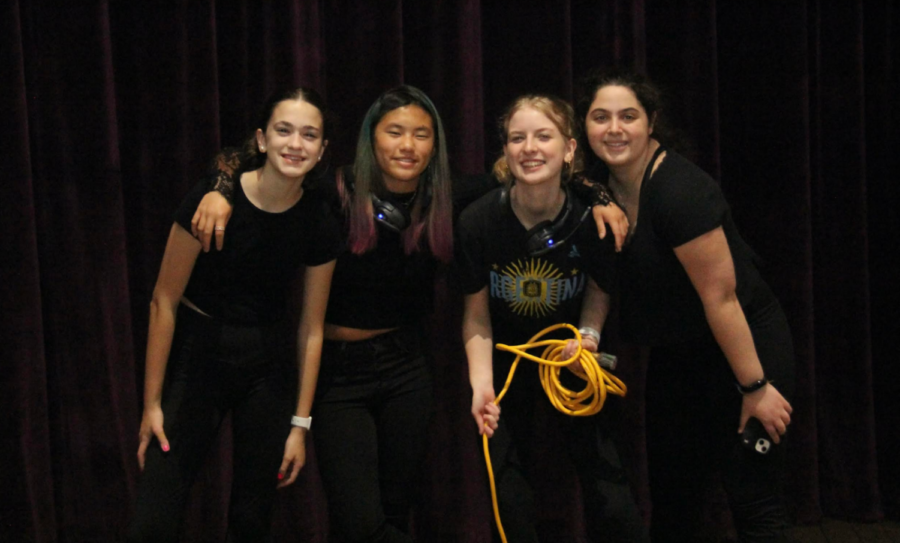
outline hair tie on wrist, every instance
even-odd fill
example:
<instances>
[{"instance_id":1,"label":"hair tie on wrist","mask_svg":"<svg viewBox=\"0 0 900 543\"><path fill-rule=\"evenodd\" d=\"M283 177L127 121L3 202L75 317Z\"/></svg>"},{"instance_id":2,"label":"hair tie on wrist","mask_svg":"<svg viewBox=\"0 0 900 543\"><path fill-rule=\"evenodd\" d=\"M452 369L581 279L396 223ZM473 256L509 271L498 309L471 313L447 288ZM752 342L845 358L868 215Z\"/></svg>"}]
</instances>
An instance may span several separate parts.
<instances>
[{"instance_id":1,"label":"hair tie on wrist","mask_svg":"<svg viewBox=\"0 0 900 543\"><path fill-rule=\"evenodd\" d=\"M745 386L738 382L735 383L738 390L742 395L750 394L759 390L769 384L769 380L764 377L763 378L753 382Z\"/></svg>"}]
</instances>

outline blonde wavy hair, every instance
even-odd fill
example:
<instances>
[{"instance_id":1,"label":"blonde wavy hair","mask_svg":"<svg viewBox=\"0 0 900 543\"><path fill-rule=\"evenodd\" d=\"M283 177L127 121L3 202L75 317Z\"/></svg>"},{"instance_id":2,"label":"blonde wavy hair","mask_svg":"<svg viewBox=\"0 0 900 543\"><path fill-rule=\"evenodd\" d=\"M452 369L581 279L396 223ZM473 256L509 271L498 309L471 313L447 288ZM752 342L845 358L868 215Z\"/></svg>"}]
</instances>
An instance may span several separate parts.
<instances>
[{"instance_id":1,"label":"blonde wavy hair","mask_svg":"<svg viewBox=\"0 0 900 543\"><path fill-rule=\"evenodd\" d=\"M499 119L498 126L501 142L505 148L508 141L508 130L511 117L520 110L526 108L531 108L541 112L555 125L565 139L579 139L580 125L577 121L572 106L566 101L551 95L529 94L518 97L514 100ZM581 172L585 166L581 147L577 145L573 160L567 164L563 172L562 179L563 184L567 183L575 174ZM514 180L504 153L495 162L492 169L492 173L496 179L509 186Z\"/></svg>"}]
</instances>

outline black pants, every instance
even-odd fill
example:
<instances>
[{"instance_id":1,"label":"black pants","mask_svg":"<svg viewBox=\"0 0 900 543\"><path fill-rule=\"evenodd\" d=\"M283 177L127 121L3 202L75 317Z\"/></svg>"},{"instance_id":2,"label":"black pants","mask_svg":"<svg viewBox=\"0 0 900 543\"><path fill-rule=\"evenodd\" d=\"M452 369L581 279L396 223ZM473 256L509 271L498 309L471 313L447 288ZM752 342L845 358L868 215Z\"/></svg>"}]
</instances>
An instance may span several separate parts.
<instances>
[{"instance_id":1,"label":"black pants","mask_svg":"<svg viewBox=\"0 0 900 543\"><path fill-rule=\"evenodd\" d=\"M433 391L431 373L424 353L424 335L418 331L403 329L360 342L326 342L323 350L322 367L314 408L315 425L312 430L317 460L329 507L331 540L343 542L412 542L408 532L409 515L426 446L427 430L432 414Z\"/></svg>"},{"instance_id":2,"label":"black pants","mask_svg":"<svg viewBox=\"0 0 900 543\"><path fill-rule=\"evenodd\" d=\"M704 503L709 498L714 477L718 473L725 489L740 542L782 541L787 524L781 496L785 450L784 441L763 455L741 446L737 432L742 401L729 365L715 341L711 338L673 346L655 347L652 351L647 380L647 440L651 494L653 503L651 533L654 542L696 542L702 540ZM776 302L750 320L755 345L767 376L789 401L793 386L793 351L791 337L784 314Z\"/></svg>"},{"instance_id":3,"label":"black pants","mask_svg":"<svg viewBox=\"0 0 900 543\"><path fill-rule=\"evenodd\" d=\"M265 541L270 531L270 516L276 493L277 475L290 425L296 381L285 331L274 328L246 327L222 325L181 305L166 374L162 404L165 432L171 447L168 453L162 452L155 437L148 446L144 471L141 475L135 512L128 530L128 541L160 543L177 540L181 531L186 499L195 476L215 439L224 416L231 410L233 435L233 476L229 512L228 541Z\"/></svg>"},{"instance_id":4,"label":"black pants","mask_svg":"<svg viewBox=\"0 0 900 543\"><path fill-rule=\"evenodd\" d=\"M593 417L569 417L554 410L551 416L553 425L561 427L566 450L576 469L581 487L588 538L593 542L608 542L637 543L649 541L647 531L636 505L614 444L604 426L604 411ZM528 543L566 541L561 534L557 539L551 534L544 534L539 538L535 523L536 514L531 479L533 442L542 437L535 430L534 410L538 401L547 401L540 385L536 364L524 361L520 364L510 389L501 402L502 412L498 428L489 442L492 465L495 476L501 520L509 543ZM502 360L494 365L495 391L499 393L508 375L509 362ZM584 384L565 370L561 375L565 385L572 389L580 389Z\"/></svg>"}]
</instances>

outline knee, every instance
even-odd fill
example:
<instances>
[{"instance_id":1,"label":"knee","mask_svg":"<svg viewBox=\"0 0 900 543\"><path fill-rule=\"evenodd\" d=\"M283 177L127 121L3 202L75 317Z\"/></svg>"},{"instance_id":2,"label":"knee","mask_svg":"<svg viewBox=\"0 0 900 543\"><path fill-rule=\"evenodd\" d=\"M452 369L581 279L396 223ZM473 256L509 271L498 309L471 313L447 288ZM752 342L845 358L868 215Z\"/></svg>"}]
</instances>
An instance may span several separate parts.
<instances>
[{"instance_id":1,"label":"knee","mask_svg":"<svg viewBox=\"0 0 900 543\"><path fill-rule=\"evenodd\" d=\"M534 493L531 487L525 480L521 480L509 478L505 478L497 484L497 499L501 512L505 511L507 515L522 515L533 518L536 512Z\"/></svg>"},{"instance_id":2,"label":"knee","mask_svg":"<svg viewBox=\"0 0 900 543\"><path fill-rule=\"evenodd\" d=\"M605 483L604 492L598 493L585 492L584 503L588 531L594 540L624 541L637 543L649 541L647 528L627 484Z\"/></svg>"}]
</instances>

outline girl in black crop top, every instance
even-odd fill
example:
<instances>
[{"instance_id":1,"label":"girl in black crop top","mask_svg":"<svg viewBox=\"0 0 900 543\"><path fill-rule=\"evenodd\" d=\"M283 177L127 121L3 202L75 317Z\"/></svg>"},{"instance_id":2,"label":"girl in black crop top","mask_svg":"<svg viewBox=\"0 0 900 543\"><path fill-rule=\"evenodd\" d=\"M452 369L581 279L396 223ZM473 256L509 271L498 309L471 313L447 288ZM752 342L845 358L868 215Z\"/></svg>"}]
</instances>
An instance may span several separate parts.
<instances>
[{"instance_id":1,"label":"girl in black crop top","mask_svg":"<svg viewBox=\"0 0 900 543\"><path fill-rule=\"evenodd\" d=\"M322 156L326 146L321 100L313 90L301 88L273 95L263 108L256 133L248 143L244 170L235 186L235 205L230 248L214 255L201 252L201 243L190 234L190 217L205 188L201 185L191 193L179 209L169 237L152 300L146 362L143 417L137 456L142 473L134 516L128 530L128 541L174 541L178 539L185 502L193 479L227 412L232 414L234 470L228 531L228 541L258 541L267 539L276 487L293 483L303 463L305 428L291 426L291 414L298 425L308 428L310 403L292 404L296 392L288 378L297 371L292 364L285 297L301 265L307 265L297 356L301 374L317 373L322 345L325 310L335 259L343 246L338 223L327 201L305 181Z\"/></svg>"},{"instance_id":2,"label":"girl in black crop top","mask_svg":"<svg viewBox=\"0 0 900 543\"><path fill-rule=\"evenodd\" d=\"M785 445L779 445L791 420L790 394L793 380L793 355L790 331L781 308L755 267L753 251L740 238L718 185L704 172L678 154L663 147L659 140L659 93L645 78L627 72L589 76L580 108L588 144L606 168L608 184L628 214L632 229L621 257L621 326L628 340L652 347L647 376L647 440L653 512L651 534L655 541L697 541L704 530L704 497L710 495L704 485L715 469L721 474L740 542L781 540L787 519L779 496ZM760 431L752 436L740 434L755 427Z\"/></svg>"},{"instance_id":3,"label":"girl in black crop top","mask_svg":"<svg viewBox=\"0 0 900 543\"><path fill-rule=\"evenodd\" d=\"M354 165L338 170L330 189L344 217L348 251L338 258L326 318L326 341L315 404L316 431L312 432L334 531L340 540L359 541L379 535L386 541L409 541L408 517L425 448L433 401L430 365L423 324L431 314L435 272L439 263L448 263L453 253L451 180L442 121L430 99L415 87L403 86L385 92L370 108L361 126ZM203 200L192 222L202 234L204 224L224 225L231 208L221 193L211 191ZM228 194L228 172L236 163L225 155L219 160L221 175L217 190ZM622 213L612 206L596 211L623 234ZM217 232L217 246L227 247L221 232Z\"/></svg>"}]
</instances>

